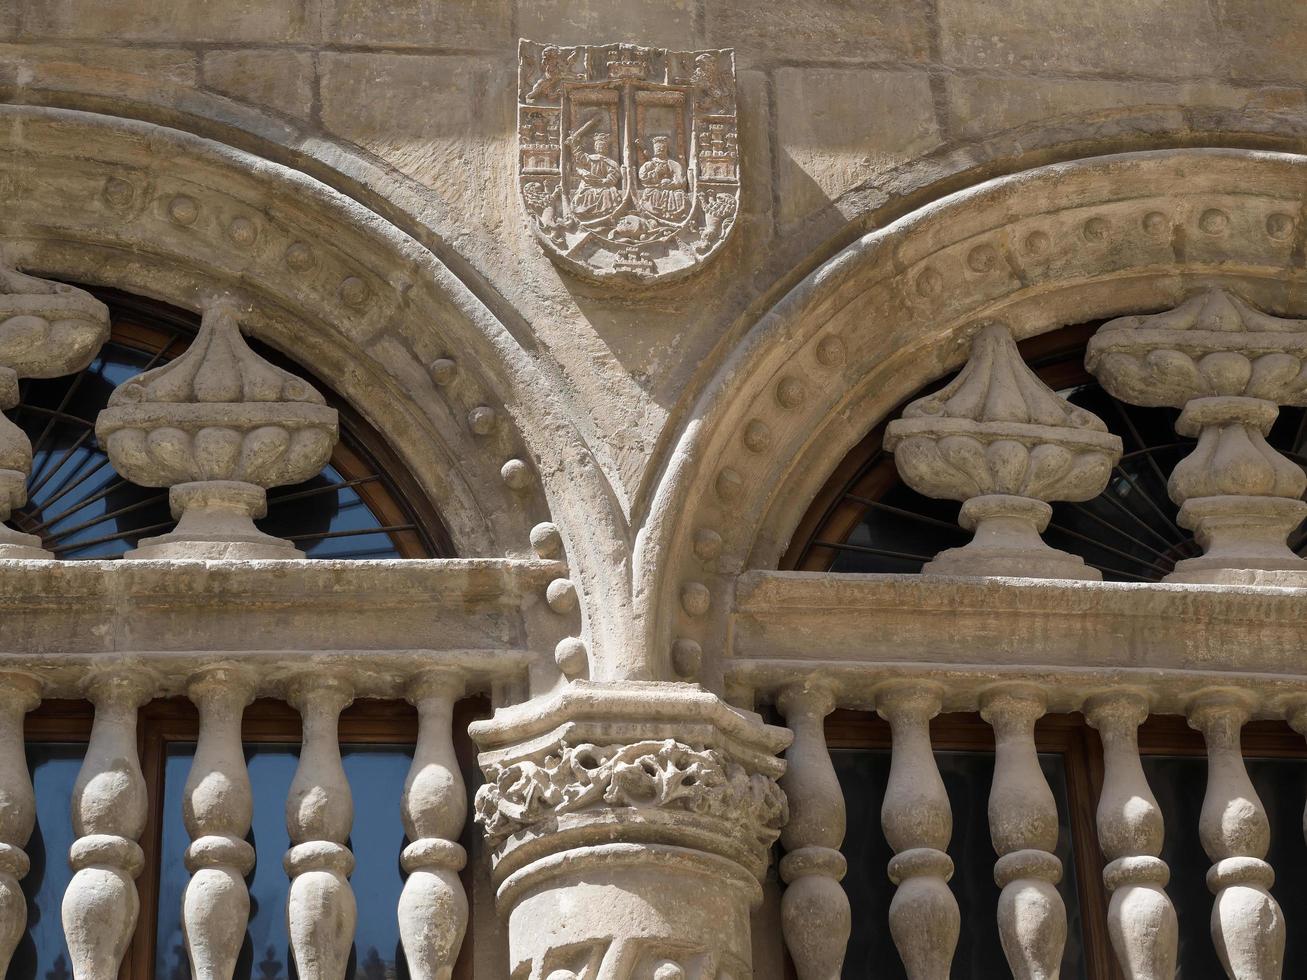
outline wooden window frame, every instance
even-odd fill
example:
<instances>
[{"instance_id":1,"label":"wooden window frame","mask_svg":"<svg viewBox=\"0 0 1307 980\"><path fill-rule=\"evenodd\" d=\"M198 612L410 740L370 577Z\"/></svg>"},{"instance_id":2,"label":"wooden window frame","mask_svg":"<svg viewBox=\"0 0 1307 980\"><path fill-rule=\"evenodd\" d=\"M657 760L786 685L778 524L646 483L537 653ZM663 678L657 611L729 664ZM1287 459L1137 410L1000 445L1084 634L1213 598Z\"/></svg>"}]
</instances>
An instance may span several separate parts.
<instances>
[{"instance_id":1,"label":"wooden window frame","mask_svg":"<svg viewBox=\"0 0 1307 980\"><path fill-rule=\"evenodd\" d=\"M163 824L162 800L168 744L198 740L199 713L189 700L179 697L154 700L140 708L137 723L138 752L147 793L148 819L140 841L146 865L136 882L141 905L137 925L119 974L119 980L154 980ZM418 737L417 710L405 701L358 699L340 714L339 744L413 745ZM93 706L87 701L48 700L25 717L24 743L85 743L89 740L94 714ZM246 709L242 722L242 741L247 744L286 744L298 747L303 739L300 715L285 702L260 698ZM475 747L466 733L470 721L489 716L489 702L481 696L458 700L453 711L454 749L469 789L477 784ZM472 943L464 942L454 969L454 980L470 980L472 973ZM473 865L471 860L459 875L470 903L467 936L472 936L476 909L470 898L473 893ZM476 830L469 819L464 831L464 847ZM399 810L400 799L384 801Z\"/></svg>"}]
</instances>

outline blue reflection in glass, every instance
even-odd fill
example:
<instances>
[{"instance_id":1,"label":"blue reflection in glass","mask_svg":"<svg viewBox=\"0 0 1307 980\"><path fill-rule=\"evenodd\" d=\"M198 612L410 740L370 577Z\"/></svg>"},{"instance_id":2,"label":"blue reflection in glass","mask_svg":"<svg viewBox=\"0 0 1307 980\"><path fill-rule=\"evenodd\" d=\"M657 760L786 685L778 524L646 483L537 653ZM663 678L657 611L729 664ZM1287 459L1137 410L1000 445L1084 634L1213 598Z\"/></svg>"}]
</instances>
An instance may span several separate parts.
<instances>
[{"instance_id":1,"label":"blue reflection in glass","mask_svg":"<svg viewBox=\"0 0 1307 980\"><path fill-rule=\"evenodd\" d=\"M85 750L85 743L29 743L26 753L37 803L36 827L25 849L31 862L30 871L21 883L29 905L27 930L14 954L8 974L9 980L70 980L71 972L61 921L62 898L72 875L68 862L69 849L74 839L71 823L72 792Z\"/></svg>"},{"instance_id":2,"label":"blue reflection in glass","mask_svg":"<svg viewBox=\"0 0 1307 980\"><path fill-rule=\"evenodd\" d=\"M354 952L346 977L362 980L406 980L409 974L400 948L396 910L403 883L398 859L405 840L399 809L404 780L412 758L412 745L342 745L342 759L354 799L355 815L351 844L357 863L351 882L359 909ZM250 878L251 918L235 976L239 980L284 980L293 975L285 917L285 904L289 883L280 861L290 845L285 826L285 802L298 760L298 745L246 744L246 757L254 793L254 812L250 839L257 852L257 864ZM164 806L155 966L155 980L188 980L190 973L181 925L181 902L189 876L182 861L189 839L182 821L182 794L195 749L193 742L168 745L162 798Z\"/></svg>"}]
</instances>

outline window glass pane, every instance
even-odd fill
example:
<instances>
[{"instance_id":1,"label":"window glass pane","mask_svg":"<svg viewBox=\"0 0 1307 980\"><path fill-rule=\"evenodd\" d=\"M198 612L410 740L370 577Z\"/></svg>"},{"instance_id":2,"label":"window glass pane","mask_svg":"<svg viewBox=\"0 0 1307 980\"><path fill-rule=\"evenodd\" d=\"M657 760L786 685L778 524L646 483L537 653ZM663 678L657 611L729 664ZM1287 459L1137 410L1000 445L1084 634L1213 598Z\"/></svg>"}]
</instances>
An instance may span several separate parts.
<instances>
[{"instance_id":1,"label":"window glass pane","mask_svg":"<svg viewBox=\"0 0 1307 980\"><path fill-rule=\"evenodd\" d=\"M890 751L835 749L830 753L847 802L848 830L842 850L850 867L843 884L850 899L853 927L843 974L847 978L906 978L888 927L888 909L895 890L885 871L892 853L880 828L880 811L889 773ZM994 853L988 829L987 802L993 771L993 756L987 753L942 751L934 753L952 805L954 825L949 852L956 866L951 885L961 910L962 927L953 972L966 977L997 977L1009 974L998 935L995 912L1000 891L993 881ZM1061 976L1069 980L1086 977L1081 939L1080 910L1063 758L1056 754L1040 754L1040 764L1057 800L1060 823L1058 857L1063 861L1064 875L1059 888L1068 912L1068 938Z\"/></svg>"},{"instance_id":2,"label":"window glass pane","mask_svg":"<svg viewBox=\"0 0 1307 980\"><path fill-rule=\"evenodd\" d=\"M29 743L25 750L36 796L37 814L35 829L25 849L31 863L30 871L21 882L28 904L27 930L12 959L8 975L9 980L70 980L71 972L61 921L61 906L64 893L72 874L68 864L68 853L74 838L71 823L72 790L86 749L85 743Z\"/></svg>"},{"instance_id":3,"label":"window glass pane","mask_svg":"<svg viewBox=\"0 0 1307 980\"><path fill-rule=\"evenodd\" d=\"M347 976L370 980L408 976L399 944L396 910L403 883L398 860L405 840L398 806L413 749L411 745L342 745L343 762L353 795L355 814L351 844L357 863L351 881L359 909L354 954ZM285 827L285 802L298 760L299 745L246 744L246 756L254 793L254 814L250 839L257 852L257 864L250 878L251 919L236 973L237 980L284 980L292 975L284 906L289 884L281 860L290 845ZM194 743L173 743L168 746L163 797L164 806L155 980L186 980L190 975L180 920L181 901L189 877L182 860L189 841L182 819L182 794L194 751Z\"/></svg>"},{"instance_id":4,"label":"window glass pane","mask_svg":"<svg viewBox=\"0 0 1307 980\"><path fill-rule=\"evenodd\" d=\"M1206 760L1200 756L1144 756L1142 765L1165 818L1165 842L1162 856L1171 869L1171 880L1166 889L1176 907L1180 926L1180 977L1184 980L1224 980L1225 974L1218 962L1210 936L1210 919L1213 897L1204 880L1210 865L1197 831L1206 784ZM1256 790L1266 808L1271 828L1271 847L1267 857L1276 873L1276 884L1271 890L1283 910L1288 925L1284 976L1305 976L1307 969L1307 938L1294 924L1307 922L1307 894L1291 885L1307 877L1307 850L1302 831L1304 799L1307 794L1307 767L1301 759L1247 759L1246 764Z\"/></svg>"}]
</instances>

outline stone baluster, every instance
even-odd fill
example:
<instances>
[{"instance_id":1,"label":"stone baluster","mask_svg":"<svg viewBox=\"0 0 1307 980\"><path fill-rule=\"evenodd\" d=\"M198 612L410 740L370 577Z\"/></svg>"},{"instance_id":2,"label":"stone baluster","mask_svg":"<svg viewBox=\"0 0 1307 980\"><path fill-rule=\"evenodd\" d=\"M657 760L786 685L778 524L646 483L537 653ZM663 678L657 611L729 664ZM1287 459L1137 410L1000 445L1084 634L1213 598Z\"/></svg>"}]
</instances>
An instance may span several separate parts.
<instances>
[{"instance_id":1,"label":"stone baluster","mask_svg":"<svg viewBox=\"0 0 1307 980\"><path fill-rule=\"evenodd\" d=\"M995 882L1001 889L997 914L1001 943L1015 980L1057 980L1067 935L1066 909L1055 885L1061 880L1062 864L1055 854L1059 832L1056 802L1040 767L1034 737L1035 721L1045 713L1045 699L1039 689L1021 685L1007 685L988 691L982 700L981 715L994 729L996 749L994 775L989 798L988 813L993 846L999 856L994 869Z\"/></svg>"},{"instance_id":2,"label":"stone baluster","mask_svg":"<svg viewBox=\"0 0 1307 980\"><path fill-rule=\"evenodd\" d=\"M19 402L18 380L22 378L50 378L83 370L93 359L109 335L108 308L82 289L25 275L6 266L0 258L0 409L14 408ZM0 413L0 558L45 559L55 557L41 546L40 538L6 527L12 511L27 502L26 482L33 463L31 445L25 433Z\"/></svg>"},{"instance_id":3,"label":"stone baluster","mask_svg":"<svg viewBox=\"0 0 1307 980\"><path fill-rule=\"evenodd\" d=\"M399 930L413 980L449 980L467 925L468 903L458 872L466 865L466 853L458 841L467 817L466 789L454 750L452 734L452 708L465 687L459 674L433 669L417 676L409 686L408 698L419 711L418 740L401 801L402 817L409 843L401 857L401 865L408 874L398 905Z\"/></svg>"},{"instance_id":4,"label":"stone baluster","mask_svg":"<svg viewBox=\"0 0 1307 980\"><path fill-rule=\"evenodd\" d=\"M1289 549L1286 538L1307 516L1307 503L1302 500L1307 481L1302 467L1269 445L1266 439L1282 405L1307 406L1307 321L1270 316L1223 289L1212 289L1189 299L1175 309L1156 314L1118 318L1103 325L1087 346L1086 365L1111 395L1133 404L1181 408L1175 427L1179 434L1198 438L1193 451L1176 465L1168 481L1169 496L1180 506L1177 523L1193 531L1205 554L1178 562L1166 580L1226 584L1307 585L1307 562Z\"/></svg>"},{"instance_id":5,"label":"stone baluster","mask_svg":"<svg viewBox=\"0 0 1307 980\"><path fill-rule=\"evenodd\" d=\"M1100 845L1108 862L1102 874L1111 896L1108 913L1109 935L1126 980L1173 980L1177 969L1178 923L1174 907L1164 889L1171 876L1167 865L1160 857L1164 838L1163 816L1145 776L1140 759L1136 729L1148 716L1149 704L1146 696L1131 690L1094 695L1085 705L1085 718L1101 734L1104 762L1104 780L1097 810L1097 826Z\"/></svg>"},{"instance_id":6,"label":"stone baluster","mask_svg":"<svg viewBox=\"0 0 1307 980\"><path fill-rule=\"evenodd\" d=\"M353 804L339 749L338 726L340 712L353 700L350 684L332 672L315 672L296 679L289 687L287 700L300 712L303 724L302 746L298 766L290 788L286 808L287 830L292 845L282 862L291 879L287 909L290 941L297 971L302 980L344 980L356 923L356 903L348 878L354 867L354 856L346 845L353 822Z\"/></svg>"},{"instance_id":7,"label":"stone baluster","mask_svg":"<svg viewBox=\"0 0 1307 980\"><path fill-rule=\"evenodd\" d=\"M892 732L891 769L881 811L882 828L895 854L888 865L889 878L898 886L889 910L891 933L910 980L948 980L960 929L960 911L948 884L955 866L946 851L952 832L952 811L931 747L930 721L941 709L941 695L936 685L905 682L889 685L879 692L876 709L889 722Z\"/></svg>"},{"instance_id":8,"label":"stone baluster","mask_svg":"<svg viewBox=\"0 0 1307 980\"><path fill-rule=\"evenodd\" d=\"M231 980L244 939L251 902L245 879L254 866L256 852L246 839L251 825L253 802L241 736L241 718L254 693L254 682L245 672L225 664L205 668L190 679L188 694L199 710L198 744L183 792L183 821L192 840L184 858L191 877L183 898L182 920L193 980Z\"/></svg>"},{"instance_id":9,"label":"stone baluster","mask_svg":"<svg viewBox=\"0 0 1307 980\"><path fill-rule=\"evenodd\" d=\"M942 552L922 568L925 574L1101 579L1101 574L1073 555L1051 548L1039 537L1053 515L1049 501L1084 501L1101 494L1122 451L1122 444L1095 415L1075 406L1048 388L1025 364L1007 328L989 323L976 333L968 362L956 379L941 390L910 403L887 428L883 445L894 452L897 467L907 485L928 496L963 501L958 524L975 533L968 545Z\"/></svg>"},{"instance_id":10,"label":"stone baluster","mask_svg":"<svg viewBox=\"0 0 1307 980\"><path fill-rule=\"evenodd\" d=\"M84 687L96 710L84 761L74 786L72 804L72 823L77 837L70 849L70 865L75 872L66 890L62 906L62 920L75 980L115 980L136 926L140 903L134 880L143 869L144 855L138 842L147 820L147 792L138 757L136 732L138 708L150 698L154 679L141 671L125 668L92 675Z\"/></svg>"},{"instance_id":11,"label":"stone baluster","mask_svg":"<svg viewBox=\"0 0 1307 980\"><path fill-rule=\"evenodd\" d=\"M1292 728L1300 734L1307 737L1307 698L1293 700L1287 707L1286 716ZM1305 807L1303 817L1303 833L1307 838L1307 807Z\"/></svg>"},{"instance_id":12,"label":"stone baluster","mask_svg":"<svg viewBox=\"0 0 1307 980\"><path fill-rule=\"evenodd\" d=\"M1230 980L1277 980L1282 974L1286 934L1283 913L1268 889L1274 884L1274 870L1265 860L1270 841L1270 827L1266 812L1249 778L1241 750L1241 729L1250 716L1250 705L1239 692L1215 690L1199 694L1188 708L1188 723L1203 734L1207 746L1208 766L1207 785L1199 822L1200 839L1212 865L1207 874L1208 886L1215 896L1211 922L1212 939L1220 960Z\"/></svg>"},{"instance_id":13,"label":"stone baluster","mask_svg":"<svg viewBox=\"0 0 1307 980\"><path fill-rule=\"evenodd\" d=\"M30 863L24 849L35 827L35 798L25 756L24 737L24 715L40 703L41 683L29 675L4 671L0 676L0 978L5 975L12 955L26 928L28 903L19 883L29 870Z\"/></svg>"},{"instance_id":14,"label":"stone baluster","mask_svg":"<svg viewBox=\"0 0 1307 980\"><path fill-rule=\"evenodd\" d=\"M840 883L848 867L839 849L845 835L846 817L843 795L825 743L824 718L836 707L833 692L821 686L798 685L782 690L777 703L795 737L785 754L787 767L779 783L789 800L790 818L780 835L786 853L779 865L780 875L787 885L782 898L782 930L800 980L836 980L840 975L851 927L850 904Z\"/></svg>"},{"instance_id":15,"label":"stone baluster","mask_svg":"<svg viewBox=\"0 0 1307 980\"><path fill-rule=\"evenodd\" d=\"M303 557L290 543L258 531L252 520L266 514L266 488L303 481L318 473L328 460L337 437L338 415L306 382L260 358L243 340L232 303L221 299L205 309L199 334L189 349L175 360L122 383L96 420L96 433L119 474L142 486L169 487L169 504L178 524L173 532L141 541L128 558L277 559Z\"/></svg>"}]
</instances>

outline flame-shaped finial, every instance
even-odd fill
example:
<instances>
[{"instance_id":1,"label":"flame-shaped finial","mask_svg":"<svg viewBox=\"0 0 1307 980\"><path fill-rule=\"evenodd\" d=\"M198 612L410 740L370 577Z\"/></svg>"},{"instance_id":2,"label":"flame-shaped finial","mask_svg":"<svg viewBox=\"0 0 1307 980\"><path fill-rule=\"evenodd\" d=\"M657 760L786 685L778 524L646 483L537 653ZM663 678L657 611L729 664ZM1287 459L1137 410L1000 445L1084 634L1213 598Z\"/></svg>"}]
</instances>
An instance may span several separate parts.
<instances>
[{"instance_id":1,"label":"flame-shaped finial","mask_svg":"<svg viewBox=\"0 0 1307 980\"><path fill-rule=\"evenodd\" d=\"M134 378L116 389L109 401L110 406L134 403L207 404L221 403L295 402L325 405L323 397L304 381L264 360L247 345L240 331L234 305L223 302L209 306L204 312L200 330L192 346L174 361Z\"/></svg>"},{"instance_id":2,"label":"flame-shaped finial","mask_svg":"<svg viewBox=\"0 0 1307 980\"><path fill-rule=\"evenodd\" d=\"M1106 426L1092 414L1077 408L1048 388L1025 363L1009 331L1002 324L992 323L982 327L972 342L970 359L957 378L938 392L912 402L903 412L903 418L963 418L978 422L1013 422L1106 431Z\"/></svg>"}]
</instances>

